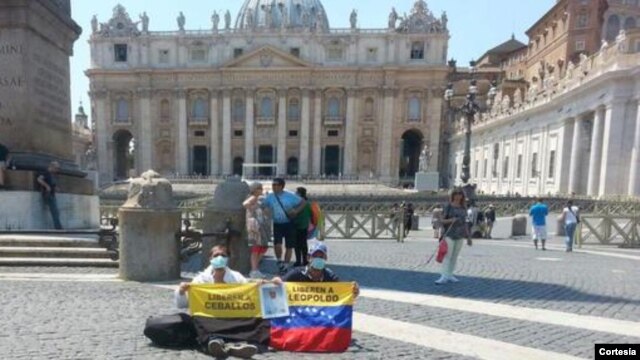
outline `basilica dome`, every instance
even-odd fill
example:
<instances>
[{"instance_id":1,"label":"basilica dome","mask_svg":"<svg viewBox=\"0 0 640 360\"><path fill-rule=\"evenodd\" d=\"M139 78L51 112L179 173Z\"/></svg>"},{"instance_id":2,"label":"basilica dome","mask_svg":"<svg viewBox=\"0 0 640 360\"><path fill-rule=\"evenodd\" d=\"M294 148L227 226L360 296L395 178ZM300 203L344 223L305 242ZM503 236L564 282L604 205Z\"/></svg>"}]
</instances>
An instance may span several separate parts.
<instances>
[{"instance_id":1,"label":"basilica dome","mask_svg":"<svg viewBox=\"0 0 640 360\"><path fill-rule=\"evenodd\" d=\"M324 8L319 0L245 0L236 20L236 29L251 30L255 29L304 30L327 32L329 31L329 23Z\"/></svg>"}]
</instances>

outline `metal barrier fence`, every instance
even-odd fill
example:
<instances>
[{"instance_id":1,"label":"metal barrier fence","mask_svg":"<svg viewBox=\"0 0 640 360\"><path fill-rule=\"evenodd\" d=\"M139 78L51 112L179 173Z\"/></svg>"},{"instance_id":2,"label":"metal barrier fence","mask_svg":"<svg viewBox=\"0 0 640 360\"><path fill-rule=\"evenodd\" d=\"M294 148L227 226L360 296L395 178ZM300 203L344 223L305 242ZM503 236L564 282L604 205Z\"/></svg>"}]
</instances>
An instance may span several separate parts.
<instances>
[{"instance_id":1,"label":"metal barrier fence","mask_svg":"<svg viewBox=\"0 0 640 360\"><path fill-rule=\"evenodd\" d=\"M400 242L404 242L404 224L402 211L381 210L371 210L367 211L355 210L348 210L322 209L325 216L325 224L324 229L320 229L322 238L339 239L392 239ZM204 214L204 207L181 207L183 224L187 220L192 229L202 229L202 222ZM112 223L112 219L118 219L118 206L101 206L100 211L101 225L106 226Z\"/></svg>"},{"instance_id":2,"label":"metal barrier fence","mask_svg":"<svg viewBox=\"0 0 640 360\"><path fill-rule=\"evenodd\" d=\"M636 248L640 247L640 216L636 215L602 215L590 214L581 216L581 222L578 234L577 242L579 247L585 244L616 245L625 248Z\"/></svg>"}]
</instances>

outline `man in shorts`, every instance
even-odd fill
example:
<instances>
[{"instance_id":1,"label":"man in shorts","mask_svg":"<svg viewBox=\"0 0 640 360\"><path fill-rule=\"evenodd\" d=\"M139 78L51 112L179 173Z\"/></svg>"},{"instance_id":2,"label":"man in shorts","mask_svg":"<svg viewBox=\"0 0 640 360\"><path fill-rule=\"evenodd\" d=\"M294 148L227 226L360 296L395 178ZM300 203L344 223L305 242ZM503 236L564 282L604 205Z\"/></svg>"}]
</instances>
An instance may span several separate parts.
<instances>
[{"instance_id":1,"label":"man in shorts","mask_svg":"<svg viewBox=\"0 0 640 360\"><path fill-rule=\"evenodd\" d=\"M294 221L296 217L305 207L306 201L292 192L284 190L285 182L283 178L274 178L272 182L272 192L268 194L265 200L265 204L270 208L273 220L273 228L274 250L280 272L285 274L292 256L292 252L296 244L296 230ZM282 260L282 245L284 241L286 249L284 256L284 263Z\"/></svg>"},{"instance_id":2,"label":"man in shorts","mask_svg":"<svg viewBox=\"0 0 640 360\"><path fill-rule=\"evenodd\" d=\"M535 204L530 208L529 214L532 219L533 231L533 238L534 244L536 251L538 248L538 241L541 241L542 250L546 250L545 245L547 236L546 225L546 216L548 216L548 207L543 203L541 199L537 199Z\"/></svg>"}]
</instances>

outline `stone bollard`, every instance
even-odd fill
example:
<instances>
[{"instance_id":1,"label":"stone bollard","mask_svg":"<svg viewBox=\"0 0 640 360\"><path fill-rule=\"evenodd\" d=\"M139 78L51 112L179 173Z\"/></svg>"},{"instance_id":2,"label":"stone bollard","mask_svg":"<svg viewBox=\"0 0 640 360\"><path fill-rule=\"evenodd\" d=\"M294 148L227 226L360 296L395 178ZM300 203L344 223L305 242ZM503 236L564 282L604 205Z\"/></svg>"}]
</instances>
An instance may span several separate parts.
<instances>
[{"instance_id":1,"label":"stone bollard","mask_svg":"<svg viewBox=\"0 0 640 360\"><path fill-rule=\"evenodd\" d=\"M515 215L512 221L512 231L511 236L526 236L527 219L527 215Z\"/></svg>"},{"instance_id":2,"label":"stone bollard","mask_svg":"<svg viewBox=\"0 0 640 360\"><path fill-rule=\"evenodd\" d=\"M118 212L120 237L120 252L119 277L125 280L140 281L166 281L180 278L180 250L174 234L180 229L181 212L174 205L172 194L172 187L169 181L160 177L160 175L150 170L142 174L140 178L132 180L129 189L128 199Z\"/></svg>"},{"instance_id":3,"label":"stone bollard","mask_svg":"<svg viewBox=\"0 0 640 360\"><path fill-rule=\"evenodd\" d=\"M249 194L249 189L247 184L243 182L238 178L230 178L217 186L212 200L207 206L204 211L203 224L203 233L207 234L221 232L225 232L228 222L233 233L237 234L237 236L232 236L228 244L225 236L207 236L203 237L203 247L202 254L203 266L207 266L209 262L208 256L211 249L214 245L220 244L224 244L228 246L230 254L229 267L244 274L248 274L250 270L250 250L248 245L248 241L246 227L246 212L242 204Z\"/></svg>"},{"instance_id":4,"label":"stone bollard","mask_svg":"<svg viewBox=\"0 0 640 360\"><path fill-rule=\"evenodd\" d=\"M564 221L560 219L557 219L556 222L556 235L559 236L566 236L565 225Z\"/></svg>"}]
</instances>

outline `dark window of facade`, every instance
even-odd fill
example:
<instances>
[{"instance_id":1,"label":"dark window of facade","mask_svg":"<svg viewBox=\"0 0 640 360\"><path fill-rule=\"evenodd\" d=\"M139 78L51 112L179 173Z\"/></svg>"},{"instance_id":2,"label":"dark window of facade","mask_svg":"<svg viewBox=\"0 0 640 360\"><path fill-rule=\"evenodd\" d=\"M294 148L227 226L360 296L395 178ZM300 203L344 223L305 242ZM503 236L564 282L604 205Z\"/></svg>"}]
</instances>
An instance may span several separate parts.
<instances>
[{"instance_id":1,"label":"dark window of facade","mask_svg":"<svg viewBox=\"0 0 640 360\"><path fill-rule=\"evenodd\" d=\"M242 99L239 98L234 100L233 107L232 115L233 121L237 122L241 122L245 120L244 118L245 116L245 108L244 103Z\"/></svg>"},{"instance_id":2,"label":"dark window of facade","mask_svg":"<svg viewBox=\"0 0 640 360\"><path fill-rule=\"evenodd\" d=\"M288 117L289 121L296 121L300 119L300 104L298 98L294 98L289 101L288 113Z\"/></svg>"},{"instance_id":3,"label":"dark window of facade","mask_svg":"<svg viewBox=\"0 0 640 360\"><path fill-rule=\"evenodd\" d=\"M300 48L295 47L290 49L290 54L294 56L299 58L300 56Z\"/></svg>"},{"instance_id":4,"label":"dark window of facade","mask_svg":"<svg viewBox=\"0 0 640 360\"><path fill-rule=\"evenodd\" d=\"M503 178L508 178L509 174L509 156L505 156L505 157L503 160Z\"/></svg>"},{"instance_id":5,"label":"dark window of facade","mask_svg":"<svg viewBox=\"0 0 640 360\"><path fill-rule=\"evenodd\" d=\"M243 130L234 130L234 136L237 137L242 137L243 135Z\"/></svg>"},{"instance_id":6,"label":"dark window of facade","mask_svg":"<svg viewBox=\"0 0 640 360\"><path fill-rule=\"evenodd\" d=\"M424 42L418 41L414 42L413 42L411 46L411 50L410 59L424 59Z\"/></svg>"},{"instance_id":7,"label":"dark window of facade","mask_svg":"<svg viewBox=\"0 0 640 360\"><path fill-rule=\"evenodd\" d=\"M335 97L333 97L329 99L328 104L328 116L333 118L337 118L340 117L340 100Z\"/></svg>"},{"instance_id":8,"label":"dark window of facade","mask_svg":"<svg viewBox=\"0 0 640 360\"><path fill-rule=\"evenodd\" d=\"M265 96L264 96L261 101L260 110L260 116L266 118L270 118L274 116L273 101L271 97Z\"/></svg>"},{"instance_id":9,"label":"dark window of facade","mask_svg":"<svg viewBox=\"0 0 640 360\"><path fill-rule=\"evenodd\" d=\"M237 157L233 159L233 175L241 176L243 172L243 165L244 161L242 157Z\"/></svg>"},{"instance_id":10,"label":"dark window of facade","mask_svg":"<svg viewBox=\"0 0 640 360\"><path fill-rule=\"evenodd\" d=\"M114 44L114 49L115 61L118 62L127 62L128 60L128 48L127 44Z\"/></svg>"},{"instance_id":11,"label":"dark window of facade","mask_svg":"<svg viewBox=\"0 0 640 360\"><path fill-rule=\"evenodd\" d=\"M289 137L297 137L298 135L298 131L296 130L290 130L289 133Z\"/></svg>"},{"instance_id":12,"label":"dark window of facade","mask_svg":"<svg viewBox=\"0 0 640 360\"><path fill-rule=\"evenodd\" d=\"M538 176L538 153L534 153L532 154L531 169L531 177L534 178Z\"/></svg>"},{"instance_id":13,"label":"dark window of facade","mask_svg":"<svg viewBox=\"0 0 640 360\"><path fill-rule=\"evenodd\" d=\"M337 130L330 130L327 132L327 136L330 137L338 137L339 135L339 131Z\"/></svg>"},{"instance_id":14,"label":"dark window of facade","mask_svg":"<svg viewBox=\"0 0 640 360\"><path fill-rule=\"evenodd\" d=\"M195 131L194 134L195 137L204 137L205 135L205 131Z\"/></svg>"},{"instance_id":15,"label":"dark window of facade","mask_svg":"<svg viewBox=\"0 0 640 360\"><path fill-rule=\"evenodd\" d=\"M234 58L237 58L243 55L243 49L241 48L234 48Z\"/></svg>"},{"instance_id":16,"label":"dark window of facade","mask_svg":"<svg viewBox=\"0 0 640 360\"><path fill-rule=\"evenodd\" d=\"M517 171L516 176L517 178L521 178L522 176L522 164L523 158L522 154L519 154L517 160Z\"/></svg>"},{"instance_id":17,"label":"dark window of facade","mask_svg":"<svg viewBox=\"0 0 640 360\"><path fill-rule=\"evenodd\" d=\"M483 167L483 178L486 178L487 176L488 163L488 159L485 158L484 160Z\"/></svg>"},{"instance_id":18,"label":"dark window of facade","mask_svg":"<svg viewBox=\"0 0 640 360\"><path fill-rule=\"evenodd\" d=\"M554 178L555 174L555 166L556 156L556 152L557 151L553 150L551 152L550 150L549 161L548 178L550 179Z\"/></svg>"},{"instance_id":19,"label":"dark window of facade","mask_svg":"<svg viewBox=\"0 0 640 360\"><path fill-rule=\"evenodd\" d=\"M288 159L287 164L287 175L293 176L298 175L299 163L297 158L296 157L292 157Z\"/></svg>"}]
</instances>

